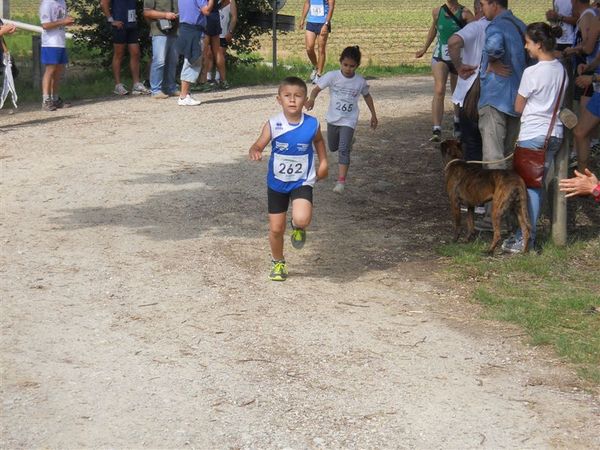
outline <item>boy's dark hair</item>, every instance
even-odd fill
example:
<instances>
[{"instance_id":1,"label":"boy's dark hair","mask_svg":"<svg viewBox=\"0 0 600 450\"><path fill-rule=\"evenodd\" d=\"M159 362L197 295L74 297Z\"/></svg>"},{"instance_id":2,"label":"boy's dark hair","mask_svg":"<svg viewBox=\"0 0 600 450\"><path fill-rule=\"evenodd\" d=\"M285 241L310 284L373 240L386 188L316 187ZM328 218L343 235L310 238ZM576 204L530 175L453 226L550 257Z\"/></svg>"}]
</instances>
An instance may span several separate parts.
<instances>
[{"instance_id":1,"label":"boy's dark hair","mask_svg":"<svg viewBox=\"0 0 600 450\"><path fill-rule=\"evenodd\" d=\"M344 49L341 54L339 61L342 62L342 60L346 58L354 60L357 64L357 66L360 66L361 60L361 53L359 47L360 46L349 46Z\"/></svg>"},{"instance_id":2,"label":"boy's dark hair","mask_svg":"<svg viewBox=\"0 0 600 450\"><path fill-rule=\"evenodd\" d=\"M291 77L287 77L281 81L278 91L280 91L283 86L296 86L302 88L306 94L308 93L308 89L306 84L301 78L294 76L289 76Z\"/></svg>"},{"instance_id":3,"label":"boy's dark hair","mask_svg":"<svg viewBox=\"0 0 600 450\"><path fill-rule=\"evenodd\" d=\"M551 52L555 50L556 46L556 39L562 35L562 30L560 26L552 27L544 22L536 22L528 25L525 32L531 41L537 44L541 44L542 48L547 52Z\"/></svg>"}]
</instances>

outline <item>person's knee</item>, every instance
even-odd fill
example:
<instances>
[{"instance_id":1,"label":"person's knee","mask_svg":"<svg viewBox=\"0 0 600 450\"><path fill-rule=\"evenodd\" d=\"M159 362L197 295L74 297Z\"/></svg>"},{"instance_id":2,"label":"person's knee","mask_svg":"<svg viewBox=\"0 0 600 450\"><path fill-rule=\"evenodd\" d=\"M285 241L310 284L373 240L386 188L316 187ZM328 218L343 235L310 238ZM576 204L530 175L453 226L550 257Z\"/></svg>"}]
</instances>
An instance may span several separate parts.
<instances>
[{"instance_id":1,"label":"person's knee","mask_svg":"<svg viewBox=\"0 0 600 450\"><path fill-rule=\"evenodd\" d=\"M125 51L125 45L120 44L114 46L113 60L116 61L120 62L123 57L124 57Z\"/></svg>"},{"instance_id":2,"label":"person's knee","mask_svg":"<svg viewBox=\"0 0 600 450\"><path fill-rule=\"evenodd\" d=\"M277 238L283 236L283 235L285 231L285 221L271 221L269 225L269 231L273 236Z\"/></svg>"},{"instance_id":3,"label":"person's knee","mask_svg":"<svg viewBox=\"0 0 600 450\"><path fill-rule=\"evenodd\" d=\"M129 54L131 59L139 59L140 57L141 51L140 53L140 48L139 44L130 44L128 47Z\"/></svg>"}]
</instances>

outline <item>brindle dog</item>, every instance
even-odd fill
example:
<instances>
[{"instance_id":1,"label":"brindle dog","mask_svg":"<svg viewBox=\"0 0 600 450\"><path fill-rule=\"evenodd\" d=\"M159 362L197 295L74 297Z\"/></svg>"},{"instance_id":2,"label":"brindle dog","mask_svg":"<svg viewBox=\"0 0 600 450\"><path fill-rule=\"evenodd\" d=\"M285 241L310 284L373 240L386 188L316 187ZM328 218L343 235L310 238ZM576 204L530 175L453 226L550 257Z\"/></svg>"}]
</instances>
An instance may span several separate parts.
<instances>
[{"instance_id":1,"label":"brindle dog","mask_svg":"<svg viewBox=\"0 0 600 450\"><path fill-rule=\"evenodd\" d=\"M483 169L482 165L464 161L462 148L460 142L453 140L445 140L440 146L442 155L446 164L445 171L446 187L454 220L454 240L457 241L460 235L460 225L461 221L460 204L466 205L468 209L467 217L468 241L474 236L474 207L492 200L492 212L493 238L487 253L492 254L500 240L501 219L505 211L509 210L516 214L524 238L524 251L528 251L528 244L530 233L530 225L527 207L527 193L525 184L519 175L511 170Z\"/></svg>"}]
</instances>

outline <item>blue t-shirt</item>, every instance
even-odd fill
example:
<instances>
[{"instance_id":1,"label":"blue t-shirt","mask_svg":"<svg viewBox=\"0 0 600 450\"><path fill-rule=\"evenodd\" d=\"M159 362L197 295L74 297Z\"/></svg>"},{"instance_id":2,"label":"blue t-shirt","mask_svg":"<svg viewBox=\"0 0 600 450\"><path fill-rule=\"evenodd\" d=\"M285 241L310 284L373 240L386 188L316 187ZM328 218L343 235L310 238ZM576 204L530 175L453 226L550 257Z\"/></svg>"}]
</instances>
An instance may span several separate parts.
<instances>
[{"instance_id":1,"label":"blue t-shirt","mask_svg":"<svg viewBox=\"0 0 600 450\"><path fill-rule=\"evenodd\" d=\"M124 24L125 28L133 28L137 27L136 0L111 0L111 14L114 20L123 22Z\"/></svg>"},{"instance_id":2,"label":"blue t-shirt","mask_svg":"<svg viewBox=\"0 0 600 450\"><path fill-rule=\"evenodd\" d=\"M329 9L329 4L328 0L310 0L309 10L307 16L307 22L318 23L322 24L326 22L327 17Z\"/></svg>"},{"instance_id":3,"label":"blue t-shirt","mask_svg":"<svg viewBox=\"0 0 600 450\"><path fill-rule=\"evenodd\" d=\"M319 128L319 121L314 117L303 113L300 123L290 124L282 112L269 120L271 132L271 144L272 148L267 177L268 188L281 193L288 193L302 186L313 186L316 181L316 173L314 165L314 152L313 141Z\"/></svg>"}]
</instances>

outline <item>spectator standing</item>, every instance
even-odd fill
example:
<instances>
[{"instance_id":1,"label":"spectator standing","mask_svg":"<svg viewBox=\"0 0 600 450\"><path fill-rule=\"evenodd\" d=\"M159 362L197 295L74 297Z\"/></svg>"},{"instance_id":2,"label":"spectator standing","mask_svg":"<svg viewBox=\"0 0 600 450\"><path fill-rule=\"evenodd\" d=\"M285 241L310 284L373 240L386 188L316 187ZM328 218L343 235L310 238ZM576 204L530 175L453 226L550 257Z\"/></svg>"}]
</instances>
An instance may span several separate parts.
<instances>
[{"instance_id":1,"label":"spectator standing","mask_svg":"<svg viewBox=\"0 0 600 450\"><path fill-rule=\"evenodd\" d=\"M221 0L219 13L220 13L221 32L220 37L220 45L218 50L222 61L222 69L217 67L219 75L218 80L218 86L223 89L227 89L230 87L226 77L226 50L233 39L233 34L237 25L238 16L237 13L237 5L236 0Z\"/></svg>"},{"instance_id":2,"label":"spectator standing","mask_svg":"<svg viewBox=\"0 0 600 450\"><path fill-rule=\"evenodd\" d=\"M473 14L456 0L447 0L445 4L432 10L432 23L424 46L414 54L416 58L421 58L426 52L437 36L437 40L432 57L432 73L434 80L434 95L432 101L432 131L431 142L440 142L441 140L445 93L449 73L452 93L457 83L457 73L448 52L448 40L450 36L462 28L474 18ZM454 136L459 138L460 132L458 107L454 107Z\"/></svg>"},{"instance_id":3,"label":"spectator standing","mask_svg":"<svg viewBox=\"0 0 600 450\"><path fill-rule=\"evenodd\" d=\"M206 26L203 41L203 69L200 78L200 90L205 91L209 91L213 89L211 85L207 84L208 74L211 69L215 60L218 72L224 71L224 67L225 63L223 55L219 52L220 46L220 42L221 26L219 9L220 5L220 0L215 0L215 4L211 12L206 18Z\"/></svg>"},{"instance_id":4,"label":"spectator standing","mask_svg":"<svg viewBox=\"0 0 600 450\"><path fill-rule=\"evenodd\" d=\"M181 90L178 102L178 106L198 106L201 102L190 95L190 86L198 80L202 67L202 52L200 42L207 23L206 18L213 9L215 0L178 0L179 20L179 32L176 44L177 49L180 54L184 56L184 62L181 73Z\"/></svg>"},{"instance_id":5,"label":"spectator standing","mask_svg":"<svg viewBox=\"0 0 600 450\"><path fill-rule=\"evenodd\" d=\"M577 22L577 17L573 12L573 0L553 0L553 9L546 11L546 17L552 26L560 26L562 31L561 37L557 39L556 49L561 52L575 43L575 26Z\"/></svg>"},{"instance_id":6,"label":"spectator standing","mask_svg":"<svg viewBox=\"0 0 600 450\"><path fill-rule=\"evenodd\" d=\"M473 104L467 109L464 104L467 94L474 97L473 102L478 101L479 89L478 71L485 39L485 31L490 22L483 14L480 0L474 0L475 20L469 23L463 28L452 35L448 41L448 49L452 62L458 73L457 84L451 101L460 108L459 112L461 139L465 159L482 161L482 143L481 136L478 126L477 105Z\"/></svg>"},{"instance_id":7,"label":"spectator standing","mask_svg":"<svg viewBox=\"0 0 600 450\"><path fill-rule=\"evenodd\" d=\"M150 21L150 32L152 39L152 58L150 72L150 87L152 98L157 99L164 99L170 96L179 96L180 92L175 80L178 61L178 55L176 47L178 20L178 9L177 0L144 0L144 18Z\"/></svg>"},{"instance_id":8,"label":"spectator standing","mask_svg":"<svg viewBox=\"0 0 600 450\"><path fill-rule=\"evenodd\" d=\"M590 151L590 139L593 133L598 131L600 124L600 75L596 70L600 65L600 54L594 60L588 67L596 71L591 75L581 75L574 80L578 86L585 89L590 87L593 91L592 96L585 106L580 109L580 114L578 123L573 132L578 152L578 166L581 173L587 168Z\"/></svg>"},{"instance_id":9,"label":"spectator standing","mask_svg":"<svg viewBox=\"0 0 600 450\"><path fill-rule=\"evenodd\" d=\"M307 55L312 65L312 69L309 80L315 84L323 73L326 60L326 49L328 37L331 32L331 22L335 6L335 0L305 0L301 17L299 28L304 29L306 22L305 37L306 50ZM318 41L318 56L315 51L315 45Z\"/></svg>"},{"instance_id":10,"label":"spectator standing","mask_svg":"<svg viewBox=\"0 0 600 450\"><path fill-rule=\"evenodd\" d=\"M133 83L131 93L135 95L151 93L140 81L140 51L137 20L136 4L136 0L101 0L101 7L107 21L111 26L113 42L113 48L112 69L115 82L114 94L123 96L130 93L121 81L121 66L126 48L129 53L129 62L131 75Z\"/></svg>"},{"instance_id":11,"label":"spectator standing","mask_svg":"<svg viewBox=\"0 0 600 450\"><path fill-rule=\"evenodd\" d=\"M554 159L560 148L563 136L563 123L553 114L557 112L556 106L562 104L568 83L568 76L561 62L555 58L556 39L563 32L559 26L552 28L546 23L538 22L527 25L526 33L526 48L531 58L537 60L536 64L524 70L515 102L515 110L521 114L521 123L518 140L518 146L545 152L544 169L544 180L554 164ZM527 186L528 210L531 229L529 248L534 248L536 236L536 226L540 213L544 191L544 181L541 188ZM519 228L516 233L503 242L502 250L512 253L521 253L525 245Z\"/></svg>"},{"instance_id":12,"label":"spectator standing","mask_svg":"<svg viewBox=\"0 0 600 450\"><path fill-rule=\"evenodd\" d=\"M54 111L59 108L62 108L65 104L59 95L60 78L68 61L68 57L66 47L66 34L65 27L69 26L74 24L74 19L68 15L65 0L42 0L39 9L40 20L43 29L41 43L41 62L46 66L42 80L42 92L43 96L42 109L46 111Z\"/></svg>"},{"instance_id":13,"label":"spectator standing","mask_svg":"<svg viewBox=\"0 0 600 450\"><path fill-rule=\"evenodd\" d=\"M4 24L0 18L0 79L3 79L2 88L0 92L0 109L2 108L8 95L11 94L11 99L14 107L17 108L17 95L14 84L13 73L14 72L8 47L4 39L4 35L13 34L16 30L16 26L13 24ZM8 70L11 73L7 73Z\"/></svg>"},{"instance_id":14,"label":"spectator standing","mask_svg":"<svg viewBox=\"0 0 600 450\"><path fill-rule=\"evenodd\" d=\"M523 72L526 66L525 41L524 35L526 26L508 10L508 0L481 0L483 13L490 23L486 30L486 35L480 68L481 93L479 103L479 127L482 137L483 149L483 161L503 160L507 153L512 151L519 131L519 114L515 109L515 101ZM487 168L506 168L506 162L487 164Z\"/></svg>"}]
</instances>

